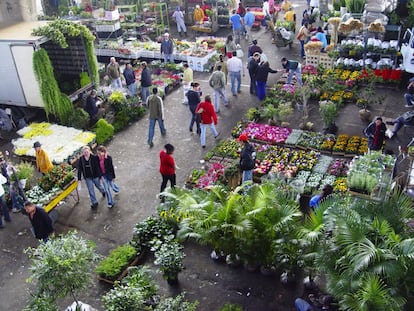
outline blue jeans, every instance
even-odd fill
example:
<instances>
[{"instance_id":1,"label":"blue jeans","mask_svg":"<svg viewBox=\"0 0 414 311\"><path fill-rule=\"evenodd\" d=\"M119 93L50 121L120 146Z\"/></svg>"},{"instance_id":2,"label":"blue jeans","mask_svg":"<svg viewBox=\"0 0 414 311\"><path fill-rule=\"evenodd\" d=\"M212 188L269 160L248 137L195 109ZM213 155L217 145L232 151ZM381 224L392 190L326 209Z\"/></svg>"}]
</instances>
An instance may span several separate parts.
<instances>
[{"instance_id":1,"label":"blue jeans","mask_svg":"<svg viewBox=\"0 0 414 311\"><path fill-rule=\"evenodd\" d=\"M164 52L163 56L164 60L164 63L167 63L168 60L170 63L174 63L174 59L173 54L165 54Z\"/></svg>"},{"instance_id":2,"label":"blue jeans","mask_svg":"<svg viewBox=\"0 0 414 311\"><path fill-rule=\"evenodd\" d=\"M118 89L122 88L122 85L121 78L117 78L113 80L112 79L111 86L114 89Z\"/></svg>"},{"instance_id":3,"label":"blue jeans","mask_svg":"<svg viewBox=\"0 0 414 311\"><path fill-rule=\"evenodd\" d=\"M313 309L311 305L308 302L301 298L297 298L295 301L295 306L297 311L312 311Z\"/></svg>"},{"instance_id":4,"label":"blue jeans","mask_svg":"<svg viewBox=\"0 0 414 311\"><path fill-rule=\"evenodd\" d=\"M150 95L149 87L141 87L141 94L142 102L145 106L147 103L147 99Z\"/></svg>"},{"instance_id":5,"label":"blue jeans","mask_svg":"<svg viewBox=\"0 0 414 311\"><path fill-rule=\"evenodd\" d=\"M242 178L242 183L246 182L247 181L252 181L253 177L253 169L251 170L247 170L243 171Z\"/></svg>"},{"instance_id":6,"label":"blue jeans","mask_svg":"<svg viewBox=\"0 0 414 311\"><path fill-rule=\"evenodd\" d=\"M219 89L214 89L214 107L216 112L219 112L220 110L220 105L221 97L223 97L225 107L226 106L229 104L229 101L227 97L225 88L221 88Z\"/></svg>"},{"instance_id":7,"label":"blue jeans","mask_svg":"<svg viewBox=\"0 0 414 311\"><path fill-rule=\"evenodd\" d=\"M305 52L304 48L305 42L304 40L300 40L300 55L303 59L305 56Z\"/></svg>"},{"instance_id":8,"label":"blue jeans","mask_svg":"<svg viewBox=\"0 0 414 311\"><path fill-rule=\"evenodd\" d=\"M266 94L266 82L260 81L256 81L256 93L259 100L263 100L265 98Z\"/></svg>"},{"instance_id":9,"label":"blue jeans","mask_svg":"<svg viewBox=\"0 0 414 311\"><path fill-rule=\"evenodd\" d=\"M8 209L5 199L5 195L2 195L0 198L0 203L2 208L3 214L5 221L11 221L11 220ZM0 218L0 226L2 226L3 225L2 218L1 216Z\"/></svg>"},{"instance_id":10,"label":"blue jeans","mask_svg":"<svg viewBox=\"0 0 414 311\"><path fill-rule=\"evenodd\" d=\"M241 73L239 72L230 72L231 86L231 90L233 95L236 95L239 91L240 93L241 81ZM237 81L237 86L236 84Z\"/></svg>"},{"instance_id":11,"label":"blue jeans","mask_svg":"<svg viewBox=\"0 0 414 311\"><path fill-rule=\"evenodd\" d=\"M108 205L112 206L114 202L113 201L112 193L111 192L111 188L116 193L120 192L119 191L119 188L112 179L108 179L108 178L105 174L103 177L103 185L106 195L107 195Z\"/></svg>"},{"instance_id":12,"label":"blue jeans","mask_svg":"<svg viewBox=\"0 0 414 311\"><path fill-rule=\"evenodd\" d=\"M158 121L159 126L161 134L165 136L166 130L164 126L164 121L160 118L157 119L149 119L149 128L148 137L148 141L147 141L149 145L152 144L153 139L154 135L154 130L156 121Z\"/></svg>"},{"instance_id":13,"label":"blue jeans","mask_svg":"<svg viewBox=\"0 0 414 311\"><path fill-rule=\"evenodd\" d=\"M128 85L127 86L129 92L131 96L135 96L136 94L136 83L134 83L136 82L132 83Z\"/></svg>"},{"instance_id":14,"label":"blue jeans","mask_svg":"<svg viewBox=\"0 0 414 311\"><path fill-rule=\"evenodd\" d=\"M215 138L218 134L218 133L215 127L214 123L210 123L212 124L201 124L201 133L200 138L202 147L203 146L205 146L205 142L206 130L207 126L211 126L210 127Z\"/></svg>"},{"instance_id":15,"label":"blue jeans","mask_svg":"<svg viewBox=\"0 0 414 311\"><path fill-rule=\"evenodd\" d=\"M94 186L96 186L101 193L104 194L105 192L105 190L100 181L100 178L98 177L94 178L85 178L85 181L87 186L90 199L92 205L97 203L96 194L95 196Z\"/></svg>"},{"instance_id":16,"label":"blue jeans","mask_svg":"<svg viewBox=\"0 0 414 311\"><path fill-rule=\"evenodd\" d=\"M303 85L301 72L301 68L299 67L295 69L290 69L289 71L289 75L286 83L289 84L290 84L293 77L293 74L295 74L297 82L301 86Z\"/></svg>"},{"instance_id":17,"label":"blue jeans","mask_svg":"<svg viewBox=\"0 0 414 311\"><path fill-rule=\"evenodd\" d=\"M404 100L405 98L406 105L410 105L411 106L413 105L412 101L414 101L414 94L405 93L404 96Z\"/></svg>"}]
</instances>

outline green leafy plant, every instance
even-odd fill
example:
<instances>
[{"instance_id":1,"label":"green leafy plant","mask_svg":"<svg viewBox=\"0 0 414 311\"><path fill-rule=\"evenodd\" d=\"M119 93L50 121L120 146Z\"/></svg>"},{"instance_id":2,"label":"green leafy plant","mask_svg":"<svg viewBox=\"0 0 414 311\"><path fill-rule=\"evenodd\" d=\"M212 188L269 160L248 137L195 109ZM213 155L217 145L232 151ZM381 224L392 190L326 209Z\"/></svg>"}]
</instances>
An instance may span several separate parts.
<instances>
[{"instance_id":1,"label":"green leafy plant","mask_svg":"<svg viewBox=\"0 0 414 311\"><path fill-rule=\"evenodd\" d=\"M66 121L73 110L73 107L68 97L60 92L57 82L54 76L54 71L49 57L47 53L44 49L39 49L33 53L33 68L37 82L39 82L40 92L43 102L46 115L52 114L59 118L62 122Z\"/></svg>"},{"instance_id":2,"label":"green leafy plant","mask_svg":"<svg viewBox=\"0 0 414 311\"><path fill-rule=\"evenodd\" d=\"M89 115L84 109L80 108L76 108L73 112L68 118L67 121L67 125L75 128L84 130L88 128L89 124L89 120L90 116Z\"/></svg>"},{"instance_id":3,"label":"green leafy plant","mask_svg":"<svg viewBox=\"0 0 414 311\"><path fill-rule=\"evenodd\" d=\"M38 182L38 186L48 193L52 188L57 187L63 189L71 182L75 179L75 174L74 170L72 166L68 164L63 163L60 165L55 165L51 171L41 177Z\"/></svg>"},{"instance_id":4,"label":"green leafy plant","mask_svg":"<svg viewBox=\"0 0 414 311\"><path fill-rule=\"evenodd\" d=\"M287 103L280 103L278 107L277 108L277 117L278 121L282 122L286 121L286 120L293 112L292 104L289 102L285 102Z\"/></svg>"},{"instance_id":5,"label":"green leafy plant","mask_svg":"<svg viewBox=\"0 0 414 311\"><path fill-rule=\"evenodd\" d=\"M167 242L159 241L154 245L152 249L155 250L155 259L154 264L160 266L160 270L164 279L173 281L177 281L178 273L182 271L184 267L183 262L185 255L183 251L184 247L178 242L173 240L171 241L165 241Z\"/></svg>"},{"instance_id":6,"label":"green leafy plant","mask_svg":"<svg viewBox=\"0 0 414 311\"><path fill-rule=\"evenodd\" d=\"M363 13L365 5L365 0L345 0L346 8L347 6L347 11L351 13Z\"/></svg>"},{"instance_id":7,"label":"green leafy plant","mask_svg":"<svg viewBox=\"0 0 414 311\"><path fill-rule=\"evenodd\" d=\"M16 174L12 174L10 177L11 181L16 181L16 176L18 180L24 180L24 179L28 180L32 179L34 175L35 167L29 162L24 161L17 164L15 168Z\"/></svg>"},{"instance_id":8,"label":"green leafy plant","mask_svg":"<svg viewBox=\"0 0 414 311\"><path fill-rule=\"evenodd\" d=\"M241 306L237 304L233 304L227 303L218 310L220 311L243 311L243 310L242 306Z\"/></svg>"},{"instance_id":9,"label":"green leafy plant","mask_svg":"<svg viewBox=\"0 0 414 311\"><path fill-rule=\"evenodd\" d=\"M98 144L102 144L106 141L112 138L114 134L114 127L110 124L104 119L99 119L94 129L96 134L96 141Z\"/></svg>"},{"instance_id":10,"label":"green leafy plant","mask_svg":"<svg viewBox=\"0 0 414 311\"><path fill-rule=\"evenodd\" d=\"M122 104L126 102L126 97L123 92L119 91L115 91L109 96L108 100L110 105L112 105L116 111L120 111L122 106Z\"/></svg>"},{"instance_id":11,"label":"green leafy plant","mask_svg":"<svg viewBox=\"0 0 414 311\"><path fill-rule=\"evenodd\" d=\"M198 301L192 302L192 303L186 300L185 297L185 293L181 293L175 297L171 297L162 299L158 305L154 308L154 311L197 311Z\"/></svg>"},{"instance_id":12,"label":"green leafy plant","mask_svg":"<svg viewBox=\"0 0 414 311\"><path fill-rule=\"evenodd\" d=\"M334 103L330 101L320 101L319 104L319 111L325 127L329 127L332 123L333 124L335 119L337 115L337 105Z\"/></svg>"},{"instance_id":13,"label":"green leafy plant","mask_svg":"<svg viewBox=\"0 0 414 311\"><path fill-rule=\"evenodd\" d=\"M90 80L89 76L87 72L82 72L78 75L80 76L80 86L82 87L86 86L91 83L91 78Z\"/></svg>"},{"instance_id":14,"label":"green leafy plant","mask_svg":"<svg viewBox=\"0 0 414 311\"><path fill-rule=\"evenodd\" d=\"M30 271L32 275L28 278L28 282L32 282L36 281L36 293L32 299L38 299L38 297L46 297L48 301L41 300L41 304L55 302L61 298L65 298L70 295L74 300L79 308L80 305L77 296L89 288L90 284L93 279L92 274L93 269L99 257L95 252L96 245L91 241L86 240L78 235L75 230L51 239L46 243L42 243L36 248L29 248L25 250L31 261Z\"/></svg>"},{"instance_id":15,"label":"green leafy plant","mask_svg":"<svg viewBox=\"0 0 414 311\"><path fill-rule=\"evenodd\" d=\"M132 260L136 257L137 253L136 249L132 246L128 244L118 246L118 247L110 251L109 256L102 260L96 269L96 273L105 278L111 279L112 280L116 278L128 265Z\"/></svg>"}]
</instances>

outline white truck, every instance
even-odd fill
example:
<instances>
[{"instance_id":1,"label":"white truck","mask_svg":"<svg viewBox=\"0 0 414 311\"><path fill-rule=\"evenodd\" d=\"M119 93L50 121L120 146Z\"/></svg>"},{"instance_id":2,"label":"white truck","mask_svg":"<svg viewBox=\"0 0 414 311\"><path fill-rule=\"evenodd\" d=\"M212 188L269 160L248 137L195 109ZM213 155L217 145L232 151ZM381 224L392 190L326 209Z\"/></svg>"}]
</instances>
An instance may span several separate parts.
<instances>
[{"instance_id":1,"label":"white truck","mask_svg":"<svg viewBox=\"0 0 414 311\"><path fill-rule=\"evenodd\" d=\"M91 87L91 84L80 89L80 80L79 76L81 72L88 72L88 64L85 49L81 38L72 40L68 48L64 49L45 37L33 36L32 33L33 29L46 25L47 21L38 21L34 22L20 22L4 27L0 29L0 53L1 57L0 68L1 81L0 86L0 106L3 108L10 108L15 111L17 107L22 107L21 111L25 108L43 108L44 106L39 87L33 68L33 54L36 48L40 46L46 50L52 63L55 78L57 81L61 92L67 94L72 101L76 100L81 92Z\"/></svg>"}]
</instances>

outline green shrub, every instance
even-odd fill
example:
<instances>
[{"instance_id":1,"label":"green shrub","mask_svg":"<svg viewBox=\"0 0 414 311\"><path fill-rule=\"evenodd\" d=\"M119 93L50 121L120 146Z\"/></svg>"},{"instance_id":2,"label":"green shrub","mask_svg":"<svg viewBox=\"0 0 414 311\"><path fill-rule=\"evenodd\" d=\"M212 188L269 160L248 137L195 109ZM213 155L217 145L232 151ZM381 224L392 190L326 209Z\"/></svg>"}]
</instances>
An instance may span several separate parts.
<instances>
[{"instance_id":1,"label":"green shrub","mask_svg":"<svg viewBox=\"0 0 414 311\"><path fill-rule=\"evenodd\" d=\"M130 116L128 114L125 110L122 110L115 115L114 124L113 122L114 131L117 132L118 132L124 129L128 124L130 120Z\"/></svg>"},{"instance_id":2,"label":"green shrub","mask_svg":"<svg viewBox=\"0 0 414 311\"><path fill-rule=\"evenodd\" d=\"M96 273L103 277L111 279L115 279L128 265L131 261L131 260L135 258L137 253L135 248L129 244L125 244L118 247L114 249L110 252L108 257L107 257L100 263L96 269Z\"/></svg>"},{"instance_id":3,"label":"green shrub","mask_svg":"<svg viewBox=\"0 0 414 311\"><path fill-rule=\"evenodd\" d=\"M124 94L120 91L114 91L109 97L108 99L109 103L115 110L116 111L120 111L122 107L122 104L126 103L126 98Z\"/></svg>"},{"instance_id":4,"label":"green shrub","mask_svg":"<svg viewBox=\"0 0 414 311\"><path fill-rule=\"evenodd\" d=\"M79 76L80 76L80 86L83 87L91 83L91 79L89 77L87 72L81 72Z\"/></svg>"},{"instance_id":5,"label":"green shrub","mask_svg":"<svg viewBox=\"0 0 414 311\"><path fill-rule=\"evenodd\" d=\"M232 304L226 303L224 306L219 309L219 311L243 311L242 307L241 306L236 304Z\"/></svg>"},{"instance_id":6,"label":"green shrub","mask_svg":"<svg viewBox=\"0 0 414 311\"><path fill-rule=\"evenodd\" d=\"M114 133L114 127L110 124L104 119L99 119L95 126L96 140L97 144L102 144L106 141L113 137Z\"/></svg>"},{"instance_id":7,"label":"green shrub","mask_svg":"<svg viewBox=\"0 0 414 311\"><path fill-rule=\"evenodd\" d=\"M73 112L69 117L66 124L68 126L83 130L88 128L89 122L89 115L84 109L80 108L76 108Z\"/></svg>"}]
</instances>

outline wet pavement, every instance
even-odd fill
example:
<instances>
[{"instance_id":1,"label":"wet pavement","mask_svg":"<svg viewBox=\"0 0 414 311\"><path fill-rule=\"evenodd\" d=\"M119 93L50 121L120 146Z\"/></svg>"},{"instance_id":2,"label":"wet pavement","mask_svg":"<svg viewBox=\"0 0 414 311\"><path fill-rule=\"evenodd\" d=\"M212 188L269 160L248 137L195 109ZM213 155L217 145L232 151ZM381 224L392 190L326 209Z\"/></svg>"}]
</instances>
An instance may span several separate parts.
<instances>
[{"instance_id":1,"label":"wet pavement","mask_svg":"<svg viewBox=\"0 0 414 311\"><path fill-rule=\"evenodd\" d=\"M157 197L161 181L161 177L158 171L159 163L158 153L167 142L176 146L174 155L177 165L181 168L177 172L177 185L183 186L192 169L201 167L200 161L208 151L217 143L207 130L207 148L202 150L198 135L190 133L188 129L190 114L188 107L182 104L182 88L178 88L165 98L165 123L168 135L162 137L157 126L155 132L154 147L150 149L147 143L148 120L146 116L115 136L108 145L108 149L113 158L116 169L117 181L122 193L116 198L116 206L111 209L106 208L106 203L102 198L96 212L91 210L84 182L80 192L81 202L74 206L73 201L68 200L57 208L59 217L56 223L56 233L62 233L76 229L83 237L96 241L98 253L105 255L113 248L131 240L134 225L148 216L156 213ZM242 269L232 269L223 264L214 263L209 257L210 249L191 244L186 247L185 270L179 275L180 283L179 288L172 288L158 275L153 274L163 294L173 294L180 290L186 291L190 300L200 301L199 310L217 310L226 302L238 303L244 306L244 310L265 311L276 310L287 311L294 310L293 303L294 297L301 295L301 286L286 287L281 285L274 276L264 276L257 272L252 273ZM6 228L0 231L1 250L0 283L0 310L20 310L28 303L30 286L27 282L29 262L23 250L30 246L36 246L37 242L30 233L28 219L20 214L12 214L12 222L6 224ZM248 108L259 105L258 99L249 94L249 80L247 72L243 78L242 93L236 97L230 96L231 106L227 108L223 107L219 115L218 129L221 133L220 140L230 137L231 129L241 119ZM271 69L281 68L280 59L284 56L291 59L298 58L299 45L295 42L293 48L277 48L270 42L270 34L262 29L254 35L269 58ZM383 104L372 108L373 114L393 118L406 111L402 95L403 91L397 88L387 88L377 90L387 96ZM359 107L350 104L342 108L336 121L338 132L353 135L360 135L367 124L360 120L358 114ZM88 292L80 299L103 311L100 297L109 287L96 280ZM409 129L404 133L402 129L398 136L387 142L387 147L398 153L398 145L406 145L411 139L414 130ZM309 121L313 122L315 131L322 130L317 104L312 102ZM204 95L212 93L207 83L209 73L194 73L195 80L200 82ZM297 128L300 122L300 112L296 111L290 119L291 127ZM274 84L281 74L269 74L268 86ZM1 150L11 149L6 136L2 134L6 139L1 141ZM229 29L223 29L219 32L224 36L228 34ZM61 308L70 304L68 300L60 303ZM242 41L242 48L247 51L247 41ZM226 92L230 94L229 84ZM146 263L151 263L151 259L147 259Z\"/></svg>"}]
</instances>

